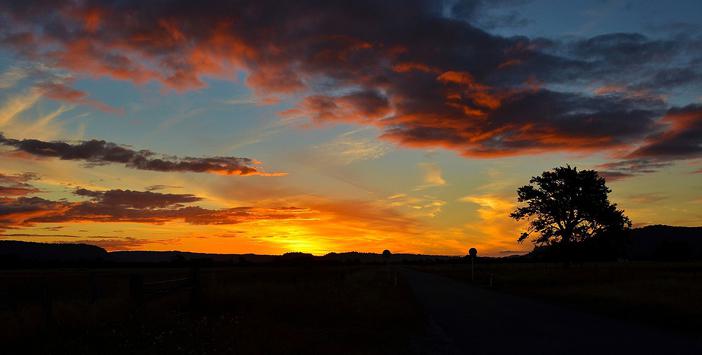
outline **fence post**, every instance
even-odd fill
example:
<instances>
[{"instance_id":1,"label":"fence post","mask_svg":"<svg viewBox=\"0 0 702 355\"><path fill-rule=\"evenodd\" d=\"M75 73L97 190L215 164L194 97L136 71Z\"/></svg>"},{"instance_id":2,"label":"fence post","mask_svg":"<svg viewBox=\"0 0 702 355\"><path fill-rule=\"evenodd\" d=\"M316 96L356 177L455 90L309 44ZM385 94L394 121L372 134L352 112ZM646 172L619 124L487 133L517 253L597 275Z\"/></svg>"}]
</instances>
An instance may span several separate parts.
<instances>
[{"instance_id":1,"label":"fence post","mask_svg":"<svg viewBox=\"0 0 702 355\"><path fill-rule=\"evenodd\" d=\"M475 281L474 272L474 261L475 257L473 256L471 256L471 282L473 282Z\"/></svg>"},{"instance_id":2,"label":"fence post","mask_svg":"<svg viewBox=\"0 0 702 355\"><path fill-rule=\"evenodd\" d=\"M95 303L97 300L99 296L99 291L97 286L95 274L94 272L90 272L89 275L90 298L91 303Z\"/></svg>"},{"instance_id":3,"label":"fence post","mask_svg":"<svg viewBox=\"0 0 702 355\"><path fill-rule=\"evenodd\" d=\"M192 307L196 307L200 305L201 297L201 286L200 271L199 267L193 267L191 270L191 283L190 306Z\"/></svg>"},{"instance_id":4,"label":"fence post","mask_svg":"<svg viewBox=\"0 0 702 355\"><path fill-rule=\"evenodd\" d=\"M48 281L46 278L42 278L42 309L46 328L52 328L54 324L53 311L53 303L51 297Z\"/></svg>"},{"instance_id":5,"label":"fence post","mask_svg":"<svg viewBox=\"0 0 702 355\"><path fill-rule=\"evenodd\" d=\"M133 274L129 278L130 295L132 302L137 306L142 304L143 300L143 275Z\"/></svg>"}]
</instances>

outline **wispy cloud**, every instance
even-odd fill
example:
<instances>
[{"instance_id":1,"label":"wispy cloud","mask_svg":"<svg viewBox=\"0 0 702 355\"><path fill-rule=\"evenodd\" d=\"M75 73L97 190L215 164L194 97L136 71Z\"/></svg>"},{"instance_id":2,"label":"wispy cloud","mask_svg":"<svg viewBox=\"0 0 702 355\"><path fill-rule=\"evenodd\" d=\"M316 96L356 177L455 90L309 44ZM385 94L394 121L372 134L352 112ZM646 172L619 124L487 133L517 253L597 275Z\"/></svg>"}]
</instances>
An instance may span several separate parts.
<instances>
[{"instance_id":1,"label":"wispy cloud","mask_svg":"<svg viewBox=\"0 0 702 355\"><path fill-rule=\"evenodd\" d=\"M12 124L14 119L20 114L33 106L41 97L41 92L38 88L33 88L22 94L10 96L0 107L0 128L4 129L6 127Z\"/></svg>"},{"instance_id":2,"label":"wispy cloud","mask_svg":"<svg viewBox=\"0 0 702 355\"><path fill-rule=\"evenodd\" d=\"M479 195L470 195L460 198L459 201L477 205L477 219L466 224L465 227L471 236L493 252L497 252L509 248L514 248L517 239L520 233L521 224L511 219L508 215L516 208L516 203L511 199L497 195L491 194L481 194Z\"/></svg>"},{"instance_id":3,"label":"wispy cloud","mask_svg":"<svg viewBox=\"0 0 702 355\"><path fill-rule=\"evenodd\" d=\"M231 105L249 105L262 106L275 105L280 103L281 101L279 97L272 96L266 97L260 97L250 96L248 97L238 98L234 98L218 101L224 104Z\"/></svg>"},{"instance_id":4,"label":"wispy cloud","mask_svg":"<svg viewBox=\"0 0 702 355\"><path fill-rule=\"evenodd\" d=\"M28 70L21 66L10 66L7 70L0 74L0 89L7 89L13 87L18 83L29 75Z\"/></svg>"},{"instance_id":5,"label":"wispy cloud","mask_svg":"<svg viewBox=\"0 0 702 355\"><path fill-rule=\"evenodd\" d=\"M75 104L91 106L101 111L114 114L124 114L124 109L116 108L97 100L90 98L87 93L68 86L65 81L56 81L54 82L46 82L42 83L37 86L41 91L43 96L51 99Z\"/></svg>"},{"instance_id":6,"label":"wispy cloud","mask_svg":"<svg viewBox=\"0 0 702 355\"><path fill-rule=\"evenodd\" d=\"M334 139L321 145L313 147L315 156L320 157L329 163L343 165L348 165L358 161L371 160L380 158L390 151L390 146L386 143L378 140L373 137L368 137L367 134L368 129L363 128L343 133L339 135Z\"/></svg>"},{"instance_id":7,"label":"wispy cloud","mask_svg":"<svg viewBox=\"0 0 702 355\"><path fill-rule=\"evenodd\" d=\"M440 199L429 195L410 195L402 193L403 194L397 194L387 197L386 202L389 206L406 209L408 214L417 217L435 217L442 211L442 207L446 205L446 201Z\"/></svg>"},{"instance_id":8,"label":"wispy cloud","mask_svg":"<svg viewBox=\"0 0 702 355\"><path fill-rule=\"evenodd\" d=\"M52 139L64 134L62 123L57 120L61 115L72 110L73 106L60 105L54 109L46 113L36 113L33 109L40 100L42 96L42 91L34 87L19 93L8 95L7 99L0 106L0 131L10 135L22 138L27 137L33 137L41 139Z\"/></svg>"},{"instance_id":9,"label":"wispy cloud","mask_svg":"<svg viewBox=\"0 0 702 355\"><path fill-rule=\"evenodd\" d=\"M29 182L38 178L34 173L28 173L11 175L7 175L0 173L0 201L2 201L2 197L6 197L23 196L36 193L40 191L39 189L31 185Z\"/></svg>"},{"instance_id":10,"label":"wispy cloud","mask_svg":"<svg viewBox=\"0 0 702 355\"><path fill-rule=\"evenodd\" d=\"M429 162L421 163L417 165L423 172L423 184L415 188L416 191L422 190L435 187L443 186L447 184L442 175L442 170L437 163Z\"/></svg>"},{"instance_id":11,"label":"wispy cloud","mask_svg":"<svg viewBox=\"0 0 702 355\"><path fill-rule=\"evenodd\" d=\"M669 197L665 195L660 193L652 192L647 193L641 193L633 194L626 196L628 200L637 204L644 205L648 205L657 203L663 201Z\"/></svg>"}]
</instances>

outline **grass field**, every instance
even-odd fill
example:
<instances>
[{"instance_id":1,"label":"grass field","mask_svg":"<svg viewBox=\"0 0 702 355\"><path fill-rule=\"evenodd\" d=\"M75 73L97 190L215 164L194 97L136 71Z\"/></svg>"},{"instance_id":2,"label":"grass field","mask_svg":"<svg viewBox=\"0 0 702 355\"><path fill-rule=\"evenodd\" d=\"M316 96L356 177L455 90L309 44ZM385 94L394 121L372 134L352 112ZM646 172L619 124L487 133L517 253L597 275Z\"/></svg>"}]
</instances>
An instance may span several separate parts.
<instances>
[{"instance_id":1,"label":"grass field","mask_svg":"<svg viewBox=\"0 0 702 355\"><path fill-rule=\"evenodd\" d=\"M475 283L485 287L490 287L490 278L493 290L539 299L551 303L563 304L593 313L650 324L658 327L686 333L696 336L702 336L702 263L658 263L636 262L614 263L587 263L566 267L562 264L534 263L479 263L475 267ZM445 264L418 267L419 270L437 273L466 282L471 282L470 264Z\"/></svg>"},{"instance_id":2,"label":"grass field","mask_svg":"<svg viewBox=\"0 0 702 355\"><path fill-rule=\"evenodd\" d=\"M186 354L297 354L301 353L404 354L430 350L433 339L427 334L426 321L410 290L398 272L400 267L412 267L470 283L470 264L438 264L430 265L398 266L370 265L338 266L322 265L300 266L261 266L200 268L198 293L188 284L159 295L143 294L143 301L138 302L129 283L139 274L145 286L155 282L189 277L192 271L186 268L13 270L0 272L0 341L3 354L144 354L163 353ZM702 263L593 263L565 267L561 264L480 263L476 263L475 284L494 290L534 298L616 318L631 320L697 336L702 334Z\"/></svg>"},{"instance_id":3,"label":"grass field","mask_svg":"<svg viewBox=\"0 0 702 355\"><path fill-rule=\"evenodd\" d=\"M240 353L244 354L279 353L344 353L372 354L408 353L414 338L422 332L424 323L407 287L394 271L382 266L258 267L201 269L201 296L197 305L192 305L190 289L176 291L154 298L146 298L142 304L135 304L130 296L129 274L141 274L145 282L188 276L189 269L136 269L17 271L0 272L1 291L11 304L0 311L1 339L5 354L20 353L91 354L152 354L156 353L201 354ZM46 313L46 292L51 298L50 317Z\"/></svg>"}]
</instances>

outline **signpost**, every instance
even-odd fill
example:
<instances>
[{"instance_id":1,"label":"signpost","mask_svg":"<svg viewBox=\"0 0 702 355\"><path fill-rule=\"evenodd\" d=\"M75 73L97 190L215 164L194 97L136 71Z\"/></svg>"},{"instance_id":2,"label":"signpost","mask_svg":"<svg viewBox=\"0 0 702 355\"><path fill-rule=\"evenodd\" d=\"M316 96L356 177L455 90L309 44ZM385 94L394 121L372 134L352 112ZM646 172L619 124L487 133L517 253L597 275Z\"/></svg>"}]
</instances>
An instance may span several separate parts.
<instances>
[{"instance_id":1,"label":"signpost","mask_svg":"<svg viewBox=\"0 0 702 355\"><path fill-rule=\"evenodd\" d=\"M469 254L471 261L471 281L474 282L474 261L477 256L477 249L475 248L470 248L469 250Z\"/></svg>"}]
</instances>

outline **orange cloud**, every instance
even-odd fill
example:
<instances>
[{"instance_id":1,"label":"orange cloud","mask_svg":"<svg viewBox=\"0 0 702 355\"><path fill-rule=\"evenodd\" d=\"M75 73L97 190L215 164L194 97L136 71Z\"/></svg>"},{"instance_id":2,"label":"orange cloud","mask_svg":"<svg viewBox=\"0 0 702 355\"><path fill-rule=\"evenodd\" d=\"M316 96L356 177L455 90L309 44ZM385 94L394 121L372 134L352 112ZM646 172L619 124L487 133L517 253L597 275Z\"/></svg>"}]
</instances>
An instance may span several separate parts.
<instances>
[{"instance_id":1,"label":"orange cloud","mask_svg":"<svg viewBox=\"0 0 702 355\"><path fill-rule=\"evenodd\" d=\"M99 101L88 98L85 92L72 88L59 83L44 83L39 86L43 93L43 95L51 99L86 105L92 106L102 111L117 114L124 114L124 109L119 108L115 108Z\"/></svg>"},{"instance_id":2,"label":"orange cloud","mask_svg":"<svg viewBox=\"0 0 702 355\"><path fill-rule=\"evenodd\" d=\"M431 67L425 64L412 62L401 62L396 64L392 66L393 71L400 73L405 73L415 71L423 72L428 73L436 73L440 72L440 69Z\"/></svg>"},{"instance_id":3,"label":"orange cloud","mask_svg":"<svg viewBox=\"0 0 702 355\"><path fill-rule=\"evenodd\" d=\"M656 46L641 35L608 35L574 43L572 56L561 56L541 50L558 45L547 40L493 36L466 23L438 16L432 1L397 4L384 2L355 5L333 1L324 6L304 1L292 8L265 1L235 3L219 2L197 7L186 1L174 1L165 6L159 2L142 6L131 3L96 3L79 1L74 3L52 2L2 7L14 24L3 39L3 43L25 56L82 74L144 83L155 81L172 90L190 90L204 87L208 76L235 80L239 71L247 73L246 84L260 97L280 94L303 98L297 107L285 114L304 115L321 120L351 121L382 128L384 137L408 147L443 147L457 151L460 155L482 157L509 156L548 151L587 152L630 148L658 129L656 123L663 103L660 97L607 95L589 95L585 92L556 91L552 88L581 76L585 80L630 68L607 56L621 45L641 47L641 53L656 53ZM42 31L46 23L60 24L63 31ZM88 100L70 91L54 95L79 100ZM599 71L590 61L593 55L607 67ZM537 79L541 83L537 89L531 84Z\"/></svg>"},{"instance_id":4,"label":"orange cloud","mask_svg":"<svg viewBox=\"0 0 702 355\"><path fill-rule=\"evenodd\" d=\"M632 158L640 158L644 157L655 158L674 158L683 159L696 158L702 156L702 105L697 105L693 104L685 107L670 109L664 117L658 122L662 129L660 133L651 135L645 140L644 144L629 155Z\"/></svg>"},{"instance_id":5,"label":"orange cloud","mask_svg":"<svg viewBox=\"0 0 702 355\"><path fill-rule=\"evenodd\" d=\"M484 194L482 195L471 195L461 198L461 201L471 203L478 206L477 210L478 220L465 225L479 249L482 249L486 254L497 255L503 254L504 251L519 251L526 252L532 248L530 245L521 244L517 245L516 241L524 224L510 219L509 214L516 208L516 203L510 199L490 194Z\"/></svg>"},{"instance_id":6,"label":"orange cloud","mask_svg":"<svg viewBox=\"0 0 702 355\"><path fill-rule=\"evenodd\" d=\"M301 220L313 218L315 212L306 208L288 207L267 208L257 207L238 207L215 210L188 205L201 199L190 194L167 194L145 191L145 192L125 190L93 191L79 188L74 194L90 198L86 202L52 201L37 197L0 198L3 206L0 212L0 229L14 228L33 225L39 223L82 223L86 222L115 223L130 222L134 223L161 224L179 221L194 225L227 225L266 220Z\"/></svg>"},{"instance_id":7,"label":"orange cloud","mask_svg":"<svg viewBox=\"0 0 702 355\"><path fill-rule=\"evenodd\" d=\"M7 175L0 173L0 198L5 197L13 197L22 196L37 193L41 191L27 182L38 178L33 174L29 173L13 175Z\"/></svg>"}]
</instances>

